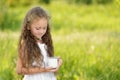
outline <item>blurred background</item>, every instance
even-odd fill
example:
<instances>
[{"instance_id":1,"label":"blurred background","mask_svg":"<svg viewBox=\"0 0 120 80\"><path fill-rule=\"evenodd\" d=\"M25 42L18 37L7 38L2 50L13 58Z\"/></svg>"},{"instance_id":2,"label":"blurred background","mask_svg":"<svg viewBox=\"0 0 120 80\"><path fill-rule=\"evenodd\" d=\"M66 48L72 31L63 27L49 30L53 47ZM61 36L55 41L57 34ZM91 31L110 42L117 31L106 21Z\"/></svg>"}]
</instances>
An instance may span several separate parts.
<instances>
[{"instance_id":1,"label":"blurred background","mask_svg":"<svg viewBox=\"0 0 120 80\"><path fill-rule=\"evenodd\" d=\"M0 80L22 80L22 76L16 74L16 69L17 51L18 41L21 29L21 25L22 21L28 10L35 6L40 6L44 8L49 14L51 17L50 23L52 36L55 50L55 56L60 56L63 60L63 64L59 71L57 76L58 80L120 80L120 0L0 0Z\"/></svg>"}]
</instances>

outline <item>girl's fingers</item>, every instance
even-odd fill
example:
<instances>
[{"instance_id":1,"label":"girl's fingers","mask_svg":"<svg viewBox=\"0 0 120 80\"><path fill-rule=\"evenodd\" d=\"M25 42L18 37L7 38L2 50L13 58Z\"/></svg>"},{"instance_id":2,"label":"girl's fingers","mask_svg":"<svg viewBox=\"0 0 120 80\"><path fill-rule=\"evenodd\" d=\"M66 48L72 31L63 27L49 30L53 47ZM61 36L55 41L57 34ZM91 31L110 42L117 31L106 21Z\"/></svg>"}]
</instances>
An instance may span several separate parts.
<instances>
[{"instance_id":1,"label":"girl's fingers","mask_svg":"<svg viewBox=\"0 0 120 80\"><path fill-rule=\"evenodd\" d=\"M54 72L58 71L58 68L54 68L47 70L50 72Z\"/></svg>"},{"instance_id":2,"label":"girl's fingers","mask_svg":"<svg viewBox=\"0 0 120 80\"><path fill-rule=\"evenodd\" d=\"M59 59L58 62L59 65L62 65L62 61L63 63L62 59Z\"/></svg>"},{"instance_id":3,"label":"girl's fingers","mask_svg":"<svg viewBox=\"0 0 120 80\"><path fill-rule=\"evenodd\" d=\"M57 72L58 70L58 68L53 69L49 71L51 72Z\"/></svg>"},{"instance_id":4,"label":"girl's fingers","mask_svg":"<svg viewBox=\"0 0 120 80\"><path fill-rule=\"evenodd\" d=\"M50 70L54 69L52 67L48 67L44 69Z\"/></svg>"},{"instance_id":5,"label":"girl's fingers","mask_svg":"<svg viewBox=\"0 0 120 80\"><path fill-rule=\"evenodd\" d=\"M55 72L56 71L55 68L45 68L47 72Z\"/></svg>"}]
</instances>

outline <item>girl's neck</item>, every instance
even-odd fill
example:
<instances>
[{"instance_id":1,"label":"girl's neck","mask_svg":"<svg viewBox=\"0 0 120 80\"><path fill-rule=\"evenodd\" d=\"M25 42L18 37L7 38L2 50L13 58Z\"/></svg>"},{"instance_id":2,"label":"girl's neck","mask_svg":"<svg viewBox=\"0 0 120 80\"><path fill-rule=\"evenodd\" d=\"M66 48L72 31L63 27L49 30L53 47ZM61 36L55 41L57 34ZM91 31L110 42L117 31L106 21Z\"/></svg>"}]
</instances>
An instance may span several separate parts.
<instances>
[{"instance_id":1,"label":"girl's neck","mask_svg":"<svg viewBox=\"0 0 120 80\"><path fill-rule=\"evenodd\" d=\"M43 43L42 39L36 39L37 43L41 43L42 44Z\"/></svg>"},{"instance_id":2,"label":"girl's neck","mask_svg":"<svg viewBox=\"0 0 120 80\"><path fill-rule=\"evenodd\" d=\"M34 37L37 43L43 43L42 39L40 38Z\"/></svg>"},{"instance_id":3,"label":"girl's neck","mask_svg":"<svg viewBox=\"0 0 120 80\"><path fill-rule=\"evenodd\" d=\"M38 40L37 41L37 42L42 44L43 42L44 41Z\"/></svg>"}]
</instances>

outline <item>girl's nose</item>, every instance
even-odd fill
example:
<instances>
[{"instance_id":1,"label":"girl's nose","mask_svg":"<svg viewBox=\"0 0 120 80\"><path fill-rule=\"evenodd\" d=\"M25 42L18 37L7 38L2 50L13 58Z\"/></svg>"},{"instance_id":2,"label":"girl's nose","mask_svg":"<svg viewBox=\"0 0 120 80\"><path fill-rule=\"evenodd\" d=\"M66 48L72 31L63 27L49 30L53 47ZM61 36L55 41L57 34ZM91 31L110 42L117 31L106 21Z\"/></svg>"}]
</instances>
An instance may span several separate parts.
<instances>
[{"instance_id":1,"label":"girl's nose","mask_svg":"<svg viewBox=\"0 0 120 80\"><path fill-rule=\"evenodd\" d=\"M44 33L44 30L40 30L40 33Z\"/></svg>"}]
</instances>

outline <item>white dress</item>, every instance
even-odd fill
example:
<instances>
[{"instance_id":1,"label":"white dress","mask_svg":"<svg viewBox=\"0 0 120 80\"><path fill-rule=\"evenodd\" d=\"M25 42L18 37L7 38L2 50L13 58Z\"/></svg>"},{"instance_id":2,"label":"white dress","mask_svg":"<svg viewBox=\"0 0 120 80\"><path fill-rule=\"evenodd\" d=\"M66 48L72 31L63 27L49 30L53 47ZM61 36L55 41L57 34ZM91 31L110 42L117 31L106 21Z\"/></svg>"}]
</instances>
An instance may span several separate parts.
<instances>
[{"instance_id":1,"label":"white dress","mask_svg":"<svg viewBox=\"0 0 120 80\"><path fill-rule=\"evenodd\" d=\"M23 80L56 80L56 78L54 74L55 73L49 72L40 72L42 73L37 73L28 75L24 75L24 76ZM43 58L44 63L45 68L47 66L47 62L48 58L46 48L45 50L46 45L44 44L38 43L38 45L41 50L41 52L44 58L44 60ZM36 65L36 62L33 62L33 65Z\"/></svg>"}]
</instances>

